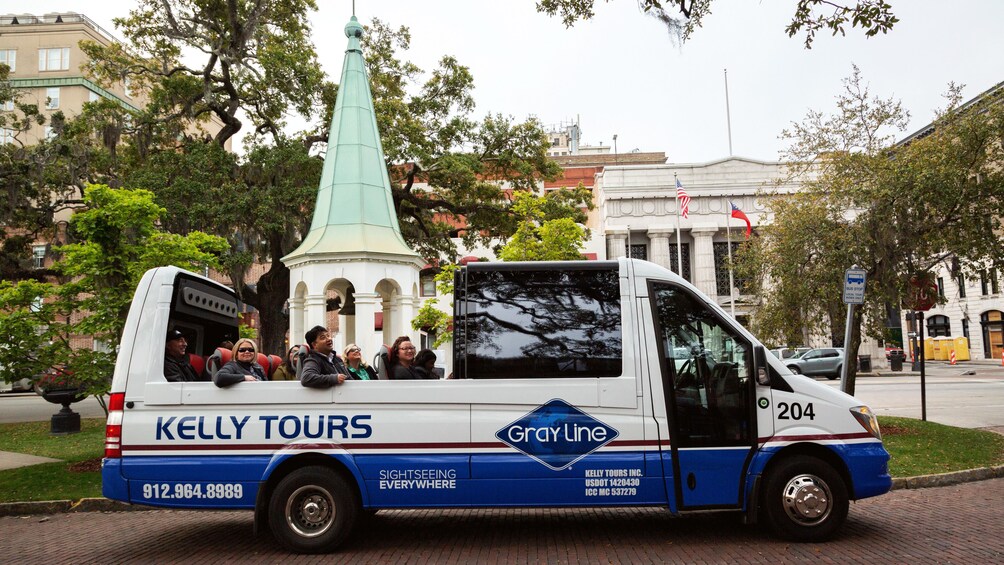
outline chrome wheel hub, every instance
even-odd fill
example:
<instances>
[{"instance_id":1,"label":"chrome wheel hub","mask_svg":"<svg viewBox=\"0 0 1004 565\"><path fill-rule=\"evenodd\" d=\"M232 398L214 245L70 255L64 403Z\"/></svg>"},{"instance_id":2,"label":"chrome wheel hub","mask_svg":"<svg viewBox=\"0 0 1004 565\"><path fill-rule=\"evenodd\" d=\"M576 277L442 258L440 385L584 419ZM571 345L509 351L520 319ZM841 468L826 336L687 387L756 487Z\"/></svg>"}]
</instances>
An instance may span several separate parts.
<instances>
[{"instance_id":1,"label":"chrome wheel hub","mask_svg":"<svg viewBox=\"0 0 1004 565\"><path fill-rule=\"evenodd\" d=\"M333 498L328 491L315 485L300 487L288 497L286 507L286 520L290 528L299 535L306 537L315 537L321 535L332 526L335 514L335 508Z\"/></svg>"},{"instance_id":2,"label":"chrome wheel hub","mask_svg":"<svg viewBox=\"0 0 1004 565\"><path fill-rule=\"evenodd\" d=\"M790 518L804 525L811 525L823 523L832 511L831 495L828 485L821 479L813 475L803 474L794 477L788 482L782 493L784 509Z\"/></svg>"}]
</instances>

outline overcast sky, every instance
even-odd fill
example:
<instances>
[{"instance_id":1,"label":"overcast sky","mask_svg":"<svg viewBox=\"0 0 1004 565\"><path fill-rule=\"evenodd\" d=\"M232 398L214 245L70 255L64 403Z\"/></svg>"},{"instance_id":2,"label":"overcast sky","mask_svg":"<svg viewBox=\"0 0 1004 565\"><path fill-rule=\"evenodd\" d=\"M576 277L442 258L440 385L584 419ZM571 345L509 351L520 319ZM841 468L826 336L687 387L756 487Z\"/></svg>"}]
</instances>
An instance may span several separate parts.
<instances>
[{"instance_id":1,"label":"overcast sky","mask_svg":"<svg viewBox=\"0 0 1004 565\"><path fill-rule=\"evenodd\" d=\"M1004 80L1004 1L996 0L891 0L899 22L888 35L866 39L858 29L848 30L846 37L818 36L812 50L804 50L802 37L789 38L784 31L796 4L795 0L716 0L713 13L687 43L676 45L661 23L639 12L636 0L597 1L596 18L567 30L559 19L536 13L534 0L356 0L356 16L366 25L375 17L394 25L409 25L413 42L408 58L428 71L442 55L452 55L471 69L476 85L477 116L500 112L521 119L533 114L546 124L579 120L585 145L610 144L616 133L618 151L663 151L673 163L700 163L729 156L724 71L728 70L733 154L765 160L777 160L781 142L778 134L793 121L800 121L809 109L831 111L843 80L857 63L874 94L900 99L912 115L909 133L930 122L934 109L945 105L942 96L949 81L964 84L967 100ZM319 11L312 16L314 39L324 70L337 81L346 43L342 29L351 15L351 0L317 0ZM28 5L36 15L57 11L83 13L119 37L110 19L127 13L134 1L82 2L35 0L28 4L0 0L0 13L11 13Z\"/></svg>"}]
</instances>

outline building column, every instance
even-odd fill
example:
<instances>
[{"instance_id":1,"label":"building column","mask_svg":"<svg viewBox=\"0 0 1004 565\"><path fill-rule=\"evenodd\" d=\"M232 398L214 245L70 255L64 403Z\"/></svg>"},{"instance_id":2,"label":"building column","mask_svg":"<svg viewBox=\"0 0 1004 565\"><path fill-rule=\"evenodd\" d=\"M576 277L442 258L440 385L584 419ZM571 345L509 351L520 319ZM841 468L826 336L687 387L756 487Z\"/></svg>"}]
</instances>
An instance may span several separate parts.
<instances>
[{"instance_id":1,"label":"building column","mask_svg":"<svg viewBox=\"0 0 1004 565\"><path fill-rule=\"evenodd\" d=\"M374 293L357 293L355 295L355 307L354 326L355 342L362 350L364 358L372 358L382 344L382 335L374 332L375 315L382 302L381 295ZM389 320L384 319L385 328Z\"/></svg>"},{"instance_id":2,"label":"building column","mask_svg":"<svg viewBox=\"0 0 1004 565\"><path fill-rule=\"evenodd\" d=\"M304 298L289 298L290 318L290 333L289 338L290 346L303 343L305 330L304 325Z\"/></svg>"},{"instance_id":3,"label":"building column","mask_svg":"<svg viewBox=\"0 0 1004 565\"><path fill-rule=\"evenodd\" d=\"M304 301L304 333L311 328L318 325L327 328L326 309L326 297L323 295L308 295ZM302 333L299 339L303 339Z\"/></svg>"},{"instance_id":4,"label":"building column","mask_svg":"<svg viewBox=\"0 0 1004 565\"><path fill-rule=\"evenodd\" d=\"M647 234L650 240L650 253L649 260L654 263L668 269L673 270L670 264L671 260L670 249L670 237L675 233L675 229L654 227L648 230Z\"/></svg>"},{"instance_id":5,"label":"building column","mask_svg":"<svg viewBox=\"0 0 1004 565\"><path fill-rule=\"evenodd\" d=\"M345 315L340 313L338 317L339 327L339 336L341 343L341 349L336 350L341 352L347 344L356 342L356 331L354 317Z\"/></svg>"},{"instance_id":6,"label":"building column","mask_svg":"<svg viewBox=\"0 0 1004 565\"><path fill-rule=\"evenodd\" d=\"M408 336L416 346L419 342L420 330L414 329L411 324L417 315L417 312L420 307L422 298L410 295L399 295L394 298L392 303L391 308L394 313L394 323L391 327L391 333L387 339L388 344L394 341L397 337L404 336Z\"/></svg>"},{"instance_id":7,"label":"building column","mask_svg":"<svg viewBox=\"0 0 1004 565\"><path fill-rule=\"evenodd\" d=\"M616 260L627 255L627 243L628 235L626 230L609 230L607 235L608 257L609 260Z\"/></svg>"},{"instance_id":8,"label":"building column","mask_svg":"<svg viewBox=\"0 0 1004 565\"><path fill-rule=\"evenodd\" d=\"M717 300L717 288L714 257L713 236L718 232L718 227L696 227L692 229L695 247L692 257L693 261L692 269L694 277L694 283L697 288L713 299Z\"/></svg>"}]
</instances>

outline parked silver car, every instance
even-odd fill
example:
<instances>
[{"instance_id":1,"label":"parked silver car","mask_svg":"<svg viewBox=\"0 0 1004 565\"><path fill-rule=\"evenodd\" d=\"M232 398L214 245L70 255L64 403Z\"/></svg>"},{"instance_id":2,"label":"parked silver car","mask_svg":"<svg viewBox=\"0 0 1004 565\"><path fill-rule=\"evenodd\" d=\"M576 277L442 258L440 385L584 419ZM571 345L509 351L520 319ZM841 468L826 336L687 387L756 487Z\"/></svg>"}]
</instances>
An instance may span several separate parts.
<instances>
[{"instance_id":1,"label":"parked silver car","mask_svg":"<svg viewBox=\"0 0 1004 565\"><path fill-rule=\"evenodd\" d=\"M811 376L824 376L831 380L838 378L841 373L844 354L843 348L820 348L807 351L799 357L784 360L786 365L793 373Z\"/></svg>"}]
</instances>

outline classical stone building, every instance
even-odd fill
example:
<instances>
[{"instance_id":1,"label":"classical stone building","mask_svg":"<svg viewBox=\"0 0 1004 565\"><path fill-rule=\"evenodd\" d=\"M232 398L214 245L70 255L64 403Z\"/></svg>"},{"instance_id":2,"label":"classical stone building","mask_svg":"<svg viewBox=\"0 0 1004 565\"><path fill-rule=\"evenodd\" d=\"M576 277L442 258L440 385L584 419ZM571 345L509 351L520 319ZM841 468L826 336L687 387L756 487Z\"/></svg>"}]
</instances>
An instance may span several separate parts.
<instances>
[{"instance_id":1,"label":"classical stone building","mask_svg":"<svg viewBox=\"0 0 1004 565\"><path fill-rule=\"evenodd\" d=\"M785 175L781 164L739 157L697 164L625 165L607 167L597 176L597 196L606 244L606 257L612 259L625 256L649 260L677 272L682 267L682 276L714 299L728 311L734 307L736 317L742 320L747 313L747 302L737 289L731 290L727 265L730 236L734 250L745 237L747 225L742 221L731 217L731 202L744 212L753 226L768 222L765 203L757 197L765 188L782 193L797 191L797 186L780 184ZM691 199L687 218L678 217L677 180Z\"/></svg>"}]
</instances>

